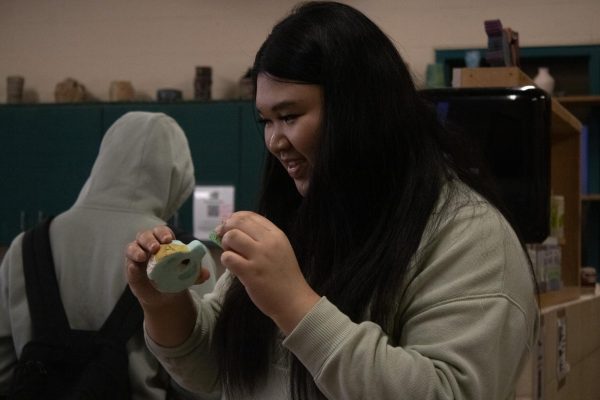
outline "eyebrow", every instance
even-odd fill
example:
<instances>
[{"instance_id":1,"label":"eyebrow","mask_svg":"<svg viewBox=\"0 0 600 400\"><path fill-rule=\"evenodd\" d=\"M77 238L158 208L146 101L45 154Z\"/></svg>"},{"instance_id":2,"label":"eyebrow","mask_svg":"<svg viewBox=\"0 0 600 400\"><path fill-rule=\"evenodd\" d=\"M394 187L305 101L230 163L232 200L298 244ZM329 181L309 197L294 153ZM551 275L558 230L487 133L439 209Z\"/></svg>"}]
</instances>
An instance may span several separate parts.
<instances>
[{"instance_id":1,"label":"eyebrow","mask_svg":"<svg viewBox=\"0 0 600 400\"><path fill-rule=\"evenodd\" d=\"M275 104L272 108L271 106L270 111L275 112L277 112L288 107L294 106L298 104L297 102L289 100L285 100ZM262 114L260 110L261 109L256 108L256 110L258 114Z\"/></svg>"}]
</instances>

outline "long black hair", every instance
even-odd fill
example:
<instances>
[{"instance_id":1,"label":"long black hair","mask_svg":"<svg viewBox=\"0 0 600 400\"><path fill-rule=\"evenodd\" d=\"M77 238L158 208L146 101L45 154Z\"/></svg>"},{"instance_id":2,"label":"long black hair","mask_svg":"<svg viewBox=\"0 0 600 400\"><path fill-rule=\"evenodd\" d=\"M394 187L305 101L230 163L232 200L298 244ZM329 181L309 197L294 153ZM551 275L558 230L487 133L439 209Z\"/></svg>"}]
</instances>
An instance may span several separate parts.
<instances>
[{"instance_id":1,"label":"long black hair","mask_svg":"<svg viewBox=\"0 0 600 400\"><path fill-rule=\"evenodd\" d=\"M471 171L450 146L453 142L438 122L433 109L419 96L408 69L392 41L366 16L350 6L334 2L310 2L302 4L276 25L256 55L253 71L254 81L260 72L284 81L321 85L324 94L321 132L313 173L306 196L302 198L284 169L272 155L267 155L259 211L288 235L305 278L317 293L326 297L355 322L368 319L380 325L393 341L397 340L399 328L392 318L401 280L416 252L445 182L455 178L463 180L493 202L495 198ZM239 393L251 392L264 382L274 354L278 331L274 323L254 306L241 283L234 277L225 297L215 332L217 342L223 388L232 399ZM294 356L289 354L291 365L291 393L297 400L321 396L308 372Z\"/></svg>"}]
</instances>

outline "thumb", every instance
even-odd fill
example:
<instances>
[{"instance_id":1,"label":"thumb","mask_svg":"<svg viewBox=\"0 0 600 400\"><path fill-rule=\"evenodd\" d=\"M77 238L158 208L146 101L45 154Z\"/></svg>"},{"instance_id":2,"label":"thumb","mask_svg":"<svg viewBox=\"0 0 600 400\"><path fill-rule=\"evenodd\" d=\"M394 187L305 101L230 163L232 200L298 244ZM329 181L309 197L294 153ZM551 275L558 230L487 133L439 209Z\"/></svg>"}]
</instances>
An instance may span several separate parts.
<instances>
[{"instance_id":1,"label":"thumb","mask_svg":"<svg viewBox=\"0 0 600 400\"><path fill-rule=\"evenodd\" d=\"M202 284L210 278L210 274L209 270L203 267L202 266L199 274L195 282L196 285Z\"/></svg>"}]
</instances>

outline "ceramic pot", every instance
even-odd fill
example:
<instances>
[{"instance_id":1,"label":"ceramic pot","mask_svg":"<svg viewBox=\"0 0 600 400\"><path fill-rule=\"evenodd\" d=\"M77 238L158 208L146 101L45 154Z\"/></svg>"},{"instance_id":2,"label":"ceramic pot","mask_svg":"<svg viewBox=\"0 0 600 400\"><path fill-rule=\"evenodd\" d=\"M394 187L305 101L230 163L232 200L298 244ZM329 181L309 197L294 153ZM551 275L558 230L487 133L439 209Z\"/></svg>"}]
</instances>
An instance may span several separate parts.
<instances>
[{"instance_id":1,"label":"ceramic pot","mask_svg":"<svg viewBox=\"0 0 600 400\"><path fill-rule=\"evenodd\" d=\"M7 103L21 103L23 98L24 82L24 77L20 76L8 76L6 79Z\"/></svg>"},{"instance_id":2,"label":"ceramic pot","mask_svg":"<svg viewBox=\"0 0 600 400\"><path fill-rule=\"evenodd\" d=\"M112 81L110 85L109 94L109 100L113 102L120 102L133 101L135 92L133 87L130 81Z\"/></svg>"},{"instance_id":3,"label":"ceramic pot","mask_svg":"<svg viewBox=\"0 0 600 400\"><path fill-rule=\"evenodd\" d=\"M196 66L196 73L194 83L194 99L206 101L211 99L212 72L212 68L208 66Z\"/></svg>"},{"instance_id":4,"label":"ceramic pot","mask_svg":"<svg viewBox=\"0 0 600 400\"><path fill-rule=\"evenodd\" d=\"M533 78L535 85L544 90L549 94L552 94L554 90L555 82L554 78L550 75L548 67L539 67L537 75Z\"/></svg>"}]
</instances>

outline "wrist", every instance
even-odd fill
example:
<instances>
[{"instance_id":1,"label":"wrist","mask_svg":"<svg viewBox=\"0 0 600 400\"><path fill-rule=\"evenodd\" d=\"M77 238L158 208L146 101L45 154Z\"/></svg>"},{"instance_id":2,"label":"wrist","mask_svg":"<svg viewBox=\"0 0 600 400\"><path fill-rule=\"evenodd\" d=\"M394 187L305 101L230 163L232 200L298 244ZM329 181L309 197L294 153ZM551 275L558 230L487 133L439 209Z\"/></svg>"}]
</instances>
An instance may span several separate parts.
<instances>
[{"instance_id":1,"label":"wrist","mask_svg":"<svg viewBox=\"0 0 600 400\"><path fill-rule=\"evenodd\" d=\"M312 291L306 295L298 298L295 302L280 315L272 317L275 323L286 336L290 334L294 329L319 301L322 298L316 293Z\"/></svg>"},{"instance_id":2,"label":"wrist","mask_svg":"<svg viewBox=\"0 0 600 400\"><path fill-rule=\"evenodd\" d=\"M195 326L197 314L197 310L190 295L187 291L170 296L164 301L158 304L142 304L144 315L146 331L152 340L163 347L176 347L185 341L191 334Z\"/></svg>"},{"instance_id":3,"label":"wrist","mask_svg":"<svg viewBox=\"0 0 600 400\"><path fill-rule=\"evenodd\" d=\"M186 306L190 302L192 302L191 296L186 290L179 293L173 294L161 294L159 299L152 299L152 301L146 301L140 300L140 304L143 310L145 315L149 315L158 314L158 315L167 314Z\"/></svg>"}]
</instances>

